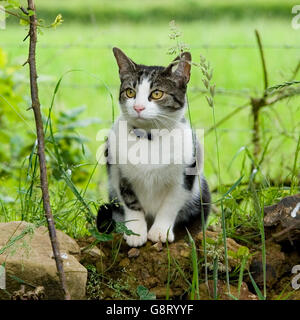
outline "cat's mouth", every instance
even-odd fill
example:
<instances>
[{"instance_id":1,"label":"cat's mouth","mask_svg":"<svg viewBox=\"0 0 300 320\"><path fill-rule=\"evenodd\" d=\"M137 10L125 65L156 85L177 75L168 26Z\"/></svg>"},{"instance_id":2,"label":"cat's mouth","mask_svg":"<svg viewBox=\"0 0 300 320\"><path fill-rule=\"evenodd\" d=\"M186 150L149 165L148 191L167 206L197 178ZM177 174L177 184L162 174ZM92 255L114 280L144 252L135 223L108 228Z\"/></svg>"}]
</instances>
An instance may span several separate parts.
<instances>
[{"instance_id":1,"label":"cat's mouth","mask_svg":"<svg viewBox=\"0 0 300 320\"><path fill-rule=\"evenodd\" d=\"M125 114L125 117L129 123L131 123L137 126L138 127L142 127L151 123L153 118L150 116L149 118L149 115L140 115L142 114L131 115Z\"/></svg>"},{"instance_id":2,"label":"cat's mouth","mask_svg":"<svg viewBox=\"0 0 300 320\"><path fill-rule=\"evenodd\" d=\"M149 126L150 123L151 125L151 120L145 117L141 116L137 116L135 117L130 119L129 122L136 127L140 128L144 128Z\"/></svg>"},{"instance_id":3,"label":"cat's mouth","mask_svg":"<svg viewBox=\"0 0 300 320\"><path fill-rule=\"evenodd\" d=\"M140 114L139 114L135 116L135 120L140 121L145 121L148 119L146 117Z\"/></svg>"}]
</instances>

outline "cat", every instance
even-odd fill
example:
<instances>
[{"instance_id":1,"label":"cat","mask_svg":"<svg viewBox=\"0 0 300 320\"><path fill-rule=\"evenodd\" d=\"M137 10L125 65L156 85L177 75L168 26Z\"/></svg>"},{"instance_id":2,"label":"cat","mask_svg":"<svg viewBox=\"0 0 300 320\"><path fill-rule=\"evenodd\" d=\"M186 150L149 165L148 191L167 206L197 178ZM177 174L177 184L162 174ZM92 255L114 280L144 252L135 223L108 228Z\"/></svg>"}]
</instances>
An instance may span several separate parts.
<instances>
[{"instance_id":1,"label":"cat","mask_svg":"<svg viewBox=\"0 0 300 320\"><path fill-rule=\"evenodd\" d=\"M99 208L97 219L97 227L100 232L110 232L114 229L116 221L124 221L127 228L135 234L123 235L129 247L138 247L144 245L148 239L153 242L173 242L180 232L186 233L186 229L195 228L200 231L202 209L205 222L209 214L211 198L209 188L202 171L203 163L201 147L189 123L185 118L187 107L186 89L190 78L191 56L190 52L184 52L166 67L158 66L148 66L135 63L118 48L112 48L119 68L119 75L121 83L119 97L120 115L111 128L106 144L107 169L109 182L109 197L110 203L103 205ZM129 150L137 141L148 150L153 147L159 157L169 155L171 163L142 163L129 163L128 158ZM184 151L180 148L183 140L176 137L172 140L171 146L167 151L161 144L162 137L171 139L171 131L176 129L178 133L183 133ZM181 155L187 160L183 163L177 162ZM135 138L135 142L128 141L128 137ZM188 169L195 172L187 174ZM176 146L180 152L174 152ZM149 160L148 154L145 160Z\"/></svg>"}]
</instances>

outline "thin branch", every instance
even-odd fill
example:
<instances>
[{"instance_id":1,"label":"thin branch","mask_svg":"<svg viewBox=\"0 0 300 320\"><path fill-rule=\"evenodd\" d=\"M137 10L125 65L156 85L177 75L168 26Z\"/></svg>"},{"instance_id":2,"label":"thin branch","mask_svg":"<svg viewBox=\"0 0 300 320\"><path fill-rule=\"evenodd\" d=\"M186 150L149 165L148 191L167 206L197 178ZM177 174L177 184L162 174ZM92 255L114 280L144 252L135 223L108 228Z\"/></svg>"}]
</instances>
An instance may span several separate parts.
<instances>
[{"instance_id":1,"label":"thin branch","mask_svg":"<svg viewBox=\"0 0 300 320\"><path fill-rule=\"evenodd\" d=\"M18 14L14 12L4 9L2 9L4 8L0 6L0 11L4 12L8 14L16 17L29 23L30 23L30 20L21 16Z\"/></svg>"},{"instance_id":2,"label":"thin branch","mask_svg":"<svg viewBox=\"0 0 300 320\"><path fill-rule=\"evenodd\" d=\"M251 98L251 110L253 119L252 132L252 143L254 147L253 152L253 156L255 160L255 164L257 162L261 147L260 146L260 131L259 116L259 112L262 107L266 105L265 99L264 97L262 98ZM254 163L252 163L251 168L251 173L254 168Z\"/></svg>"},{"instance_id":3,"label":"thin branch","mask_svg":"<svg viewBox=\"0 0 300 320\"><path fill-rule=\"evenodd\" d=\"M264 78L264 90L266 91L268 87L268 76L266 66L264 55L264 53L262 45L260 36L258 30L255 30L255 33L259 49L261 58L262 65ZM264 94L266 97L266 92Z\"/></svg>"},{"instance_id":4,"label":"thin branch","mask_svg":"<svg viewBox=\"0 0 300 320\"><path fill-rule=\"evenodd\" d=\"M12 11L10 11L0 6L0 11L1 11L7 14L14 16L19 19L24 21L28 23L28 26L30 23L30 19L26 18L25 17L18 14ZM46 28L52 28L53 26L53 24L47 25L40 24L36 19L36 25L37 27ZM29 12L25 11L27 10L22 7L19 7L19 8L24 14L29 15ZM29 35L29 33L24 40L22 41L25 41ZM30 10L29 7L28 10Z\"/></svg>"},{"instance_id":5,"label":"thin branch","mask_svg":"<svg viewBox=\"0 0 300 320\"><path fill-rule=\"evenodd\" d=\"M268 106L269 106L276 103L281 100L295 96L300 94L300 85L299 87L293 88L287 88L286 90L282 91L280 91L278 95L274 97L270 97L265 100L265 105L264 105L261 107Z\"/></svg>"},{"instance_id":6,"label":"thin branch","mask_svg":"<svg viewBox=\"0 0 300 320\"><path fill-rule=\"evenodd\" d=\"M272 234L272 236L269 240L270 242L270 239L275 240L273 239L277 239L283 236L287 233L288 233L293 230L298 228L300 225L300 221L296 222L288 227L287 227L279 232L278 232L274 234Z\"/></svg>"},{"instance_id":7,"label":"thin branch","mask_svg":"<svg viewBox=\"0 0 300 320\"><path fill-rule=\"evenodd\" d=\"M205 136L212 132L213 131L222 124L234 116L239 112L246 108L246 107L250 106L250 102L249 104L248 102L238 107L224 117L214 125L209 128L209 129L205 131Z\"/></svg>"},{"instance_id":8,"label":"thin branch","mask_svg":"<svg viewBox=\"0 0 300 320\"><path fill-rule=\"evenodd\" d=\"M216 124L205 131L205 136L211 133L214 129L218 127L225 122L247 107L252 106L253 100L255 101L254 103L260 104L260 108L267 107L265 106L270 106L280 101L300 94L300 87L296 87L298 88L290 88L283 91L281 91L275 96L269 97L265 99L259 98L258 99L252 98L252 101L245 103L245 104L238 107L231 112L219 121Z\"/></svg>"},{"instance_id":9,"label":"thin branch","mask_svg":"<svg viewBox=\"0 0 300 320\"><path fill-rule=\"evenodd\" d=\"M28 11L23 7L21 6L19 7L22 12L27 15L29 15Z\"/></svg>"},{"instance_id":10,"label":"thin branch","mask_svg":"<svg viewBox=\"0 0 300 320\"><path fill-rule=\"evenodd\" d=\"M290 87L297 84L300 84L300 81L299 81L293 80L295 81L287 81L283 83L276 85L273 86L267 89L267 91L271 94L276 91L281 90L285 88Z\"/></svg>"},{"instance_id":11,"label":"thin branch","mask_svg":"<svg viewBox=\"0 0 300 320\"><path fill-rule=\"evenodd\" d=\"M30 35L29 32L23 40L24 43Z\"/></svg>"},{"instance_id":12,"label":"thin branch","mask_svg":"<svg viewBox=\"0 0 300 320\"><path fill-rule=\"evenodd\" d=\"M260 109L267 104L265 100L268 94L267 90L268 88L268 77L263 49L260 36L258 30L255 30L255 34L260 54L263 72L264 84L264 92L262 97L257 98L257 97L253 98L253 96L250 100L251 102L253 121L253 127L252 142L254 147L253 154L255 160L257 160L260 152L260 126L259 121ZM251 168L251 173L254 168L254 163L252 163Z\"/></svg>"},{"instance_id":13,"label":"thin branch","mask_svg":"<svg viewBox=\"0 0 300 320\"><path fill-rule=\"evenodd\" d=\"M35 118L36 127L38 144L38 152L40 167L40 177L44 210L48 225L49 234L60 281L62 289L65 299L69 300L70 296L66 287L66 281L63 266L63 262L60 254L54 221L51 209L48 187L48 182L46 164L45 151L44 134L42 118L38 93L36 62L37 25L37 20L35 10L34 0L27 0L28 4L28 10L32 10L34 14L30 16L30 31L29 54L28 59L30 74L30 85L32 105Z\"/></svg>"},{"instance_id":14,"label":"thin branch","mask_svg":"<svg viewBox=\"0 0 300 320\"><path fill-rule=\"evenodd\" d=\"M28 63L29 63L28 59L21 65L24 66Z\"/></svg>"}]
</instances>

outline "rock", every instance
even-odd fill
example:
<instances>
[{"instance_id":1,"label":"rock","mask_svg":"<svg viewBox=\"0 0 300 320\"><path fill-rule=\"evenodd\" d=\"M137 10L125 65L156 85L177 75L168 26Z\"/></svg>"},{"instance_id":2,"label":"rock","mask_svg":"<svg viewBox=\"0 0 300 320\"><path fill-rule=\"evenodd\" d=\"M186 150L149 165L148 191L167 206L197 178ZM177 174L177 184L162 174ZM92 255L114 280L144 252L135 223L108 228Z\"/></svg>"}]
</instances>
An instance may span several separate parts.
<instances>
[{"instance_id":1,"label":"rock","mask_svg":"<svg viewBox=\"0 0 300 320\"><path fill-rule=\"evenodd\" d=\"M167 289L166 287L155 287L150 290L151 293L155 294L156 298L161 298L166 299ZM173 297L174 295L173 290L171 289L169 289L169 297Z\"/></svg>"},{"instance_id":2,"label":"rock","mask_svg":"<svg viewBox=\"0 0 300 320\"><path fill-rule=\"evenodd\" d=\"M111 300L115 293L114 290L113 290L109 288L105 288L103 291L103 299L107 300Z\"/></svg>"},{"instance_id":3,"label":"rock","mask_svg":"<svg viewBox=\"0 0 300 320\"><path fill-rule=\"evenodd\" d=\"M282 223L284 227L286 227L294 223L296 218L300 219L300 209L298 203L300 203L300 193L295 195L286 197L276 204L275 205L267 206L264 209L265 218L264 216L264 222L266 226L271 226L280 223ZM297 209L294 211L295 207Z\"/></svg>"},{"instance_id":4,"label":"rock","mask_svg":"<svg viewBox=\"0 0 300 320\"><path fill-rule=\"evenodd\" d=\"M25 285L21 285L21 289L17 291L13 292L12 296L12 300L43 300L45 297L45 291L44 287L39 286L34 289L35 290L30 290L26 292L25 287Z\"/></svg>"},{"instance_id":5,"label":"rock","mask_svg":"<svg viewBox=\"0 0 300 320\"><path fill-rule=\"evenodd\" d=\"M292 291L292 292L289 299L292 300L298 300L299 302L300 298L300 289L296 290Z\"/></svg>"},{"instance_id":6,"label":"rock","mask_svg":"<svg viewBox=\"0 0 300 320\"><path fill-rule=\"evenodd\" d=\"M152 247L154 249L158 252L162 251L163 250L163 246L161 242L159 242L155 243Z\"/></svg>"},{"instance_id":7,"label":"rock","mask_svg":"<svg viewBox=\"0 0 300 320\"><path fill-rule=\"evenodd\" d=\"M230 294L240 300L258 300L258 297L254 294L250 292L246 283L242 282L242 284L240 290L240 296L239 296L237 287L230 285ZM199 285L199 290L200 300L213 300L214 298L214 284L213 280L208 280L207 286L205 283L203 283ZM217 299L220 300L234 300L234 298L229 295L227 291L227 285L225 281L223 280L218 280L217 287Z\"/></svg>"},{"instance_id":8,"label":"rock","mask_svg":"<svg viewBox=\"0 0 300 320\"><path fill-rule=\"evenodd\" d=\"M218 256L219 260L219 266L218 268L220 272L225 271L225 255L222 234L217 232L210 231L206 231L206 240L207 260L208 268L213 271L213 262L215 257ZM227 238L226 240L228 256L228 267L229 271L230 271L240 265L242 256L239 256L241 249L246 249L244 250L249 251L247 248L240 245L230 238ZM195 240L197 245L200 249L203 255L203 233L201 232L195 236ZM249 255L246 265L246 269L248 269L251 259Z\"/></svg>"},{"instance_id":9,"label":"rock","mask_svg":"<svg viewBox=\"0 0 300 320\"><path fill-rule=\"evenodd\" d=\"M101 259L101 260L97 262L95 266L96 266L96 269L99 274L104 274L107 267L105 261Z\"/></svg>"},{"instance_id":10,"label":"rock","mask_svg":"<svg viewBox=\"0 0 300 320\"><path fill-rule=\"evenodd\" d=\"M155 276L151 277L148 276L147 283L150 288L152 288L156 286L158 286L156 285L160 282L159 281Z\"/></svg>"},{"instance_id":11,"label":"rock","mask_svg":"<svg viewBox=\"0 0 300 320\"><path fill-rule=\"evenodd\" d=\"M140 249L135 248L131 248L128 252L128 257L131 258L138 257L140 253L139 250Z\"/></svg>"},{"instance_id":12,"label":"rock","mask_svg":"<svg viewBox=\"0 0 300 320\"><path fill-rule=\"evenodd\" d=\"M276 204L264 207L264 226L266 239L266 284L272 297L280 296L277 292L283 292L289 281L285 282L285 275L290 273L293 266L299 262L300 242L300 194L286 197L282 199ZM261 252L254 254L250 267L250 270L253 277L258 286L262 289L264 280L262 257ZM284 282L283 286L279 283Z\"/></svg>"},{"instance_id":13,"label":"rock","mask_svg":"<svg viewBox=\"0 0 300 320\"><path fill-rule=\"evenodd\" d=\"M45 299L63 299L58 278L55 260L52 258L53 254L50 239L48 233L48 229L44 227L35 228L33 224L17 221L19 222L0 223L0 265L5 262L6 276L6 290L11 293L20 290L20 283L13 278L14 276L24 281L26 286L31 290L40 286L44 288ZM66 284L72 299L83 299L85 296L85 290L87 278L87 271L78 261L80 254L80 250L75 240L74 240L62 232L57 229L57 236L60 246L60 251L63 258L64 269L66 277ZM0 290L0 299L5 299L9 298ZM24 293L29 290L24 289Z\"/></svg>"},{"instance_id":14,"label":"rock","mask_svg":"<svg viewBox=\"0 0 300 320\"><path fill-rule=\"evenodd\" d=\"M300 240L300 194L295 194L297 195L289 196L284 198L278 203L274 205L264 207L264 223L266 231L267 238L271 238L277 242L281 242L286 240L290 241L295 240Z\"/></svg>"},{"instance_id":15,"label":"rock","mask_svg":"<svg viewBox=\"0 0 300 320\"><path fill-rule=\"evenodd\" d=\"M125 258L121 260L119 264L120 267L125 267L129 266L130 262L131 261L127 258Z\"/></svg>"},{"instance_id":16,"label":"rock","mask_svg":"<svg viewBox=\"0 0 300 320\"><path fill-rule=\"evenodd\" d=\"M189 257L191 253L190 250L186 249L187 250L182 249L180 252L180 256L187 258Z\"/></svg>"},{"instance_id":17,"label":"rock","mask_svg":"<svg viewBox=\"0 0 300 320\"><path fill-rule=\"evenodd\" d=\"M290 271L290 268L287 268L286 258L284 253L281 250L281 245L271 242L266 244L266 283L268 287L272 287L285 272ZM250 266L250 271L256 283L259 287L263 287L263 268L261 252L254 255Z\"/></svg>"},{"instance_id":18,"label":"rock","mask_svg":"<svg viewBox=\"0 0 300 320\"><path fill-rule=\"evenodd\" d=\"M175 288L171 289L170 287L168 291L166 286L164 287L156 287L151 289L150 292L154 294L155 294L156 298L161 299L166 299L167 294L167 290L170 298L171 298L175 296L179 296L182 292L183 291L179 288L177 289Z\"/></svg>"},{"instance_id":19,"label":"rock","mask_svg":"<svg viewBox=\"0 0 300 320\"><path fill-rule=\"evenodd\" d=\"M80 248L81 255L80 260L81 263L84 264L94 264L96 263L103 258L105 258L105 255L102 250L95 246L88 246L86 247Z\"/></svg>"}]
</instances>

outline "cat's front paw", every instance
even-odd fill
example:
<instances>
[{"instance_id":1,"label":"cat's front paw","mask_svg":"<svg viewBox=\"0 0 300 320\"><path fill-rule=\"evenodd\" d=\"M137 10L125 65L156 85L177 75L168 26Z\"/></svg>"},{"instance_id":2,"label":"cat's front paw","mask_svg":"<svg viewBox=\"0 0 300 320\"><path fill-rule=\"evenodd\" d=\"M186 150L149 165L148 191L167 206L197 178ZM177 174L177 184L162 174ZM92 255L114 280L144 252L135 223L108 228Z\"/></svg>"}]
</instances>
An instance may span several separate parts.
<instances>
[{"instance_id":1,"label":"cat's front paw","mask_svg":"<svg viewBox=\"0 0 300 320\"><path fill-rule=\"evenodd\" d=\"M164 243L168 240L168 242L173 242L174 240L174 234L170 227L169 226L157 225L154 224L150 229L148 233L148 239L155 243L159 242L160 241Z\"/></svg>"},{"instance_id":2,"label":"cat's front paw","mask_svg":"<svg viewBox=\"0 0 300 320\"><path fill-rule=\"evenodd\" d=\"M146 221L133 221L126 223L126 227L138 235L133 235L127 236L129 235L124 234L124 238L129 246L132 247L138 247L144 245L147 241L147 226Z\"/></svg>"}]
</instances>

